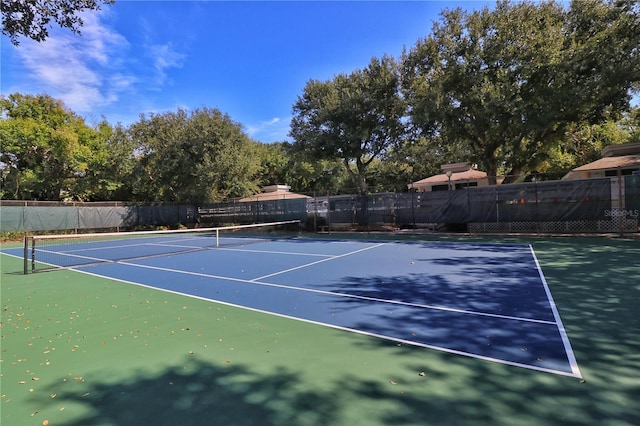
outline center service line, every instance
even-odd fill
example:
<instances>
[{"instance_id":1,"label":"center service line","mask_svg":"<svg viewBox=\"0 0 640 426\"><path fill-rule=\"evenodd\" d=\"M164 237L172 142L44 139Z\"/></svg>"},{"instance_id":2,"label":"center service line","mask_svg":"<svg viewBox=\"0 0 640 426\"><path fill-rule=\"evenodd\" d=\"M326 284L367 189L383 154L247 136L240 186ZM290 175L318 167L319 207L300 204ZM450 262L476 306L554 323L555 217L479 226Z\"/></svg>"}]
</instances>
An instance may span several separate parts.
<instances>
[{"instance_id":1,"label":"center service line","mask_svg":"<svg viewBox=\"0 0 640 426\"><path fill-rule=\"evenodd\" d=\"M311 266L321 263L341 258L362 252L386 245L382 243L373 246L367 247L354 251L331 257L295 267L281 271L259 277L250 280L250 282L258 281L278 275L286 273Z\"/></svg>"}]
</instances>

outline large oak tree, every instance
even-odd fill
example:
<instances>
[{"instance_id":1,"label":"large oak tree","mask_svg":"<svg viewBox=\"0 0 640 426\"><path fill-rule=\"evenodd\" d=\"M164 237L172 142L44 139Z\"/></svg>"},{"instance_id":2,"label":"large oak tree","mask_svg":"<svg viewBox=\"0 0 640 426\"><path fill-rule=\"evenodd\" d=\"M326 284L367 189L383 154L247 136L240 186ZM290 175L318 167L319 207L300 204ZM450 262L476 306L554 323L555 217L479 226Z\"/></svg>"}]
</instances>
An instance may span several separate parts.
<instances>
[{"instance_id":1,"label":"large oak tree","mask_svg":"<svg viewBox=\"0 0 640 426\"><path fill-rule=\"evenodd\" d=\"M133 172L132 191L136 200L143 201L157 201L202 203L220 201L228 197L237 197L250 195L259 191L259 184L256 179L260 170L260 160L256 142L252 141L244 132L241 125L235 122L227 115L216 109L201 108L190 113L181 109L176 112L153 114L149 117L144 116L130 127L131 137L136 145L137 162Z\"/></svg>"},{"instance_id":2,"label":"large oak tree","mask_svg":"<svg viewBox=\"0 0 640 426\"><path fill-rule=\"evenodd\" d=\"M0 99L0 157L1 187L0 194L2 198L48 200L57 200L68 197L83 200L91 200L96 192L100 192L113 183L108 173L106 163L108 156L106 141L99 132L86 125L83 119L65 107L63 103L46 95L33 96L29 95L13 94Z\"/></svg>"},{"instance_id":3,"label":"large oak tree","mask_svg":"<svg viewBox=\"0 0 640 426\"><path fill-rule=\"evenodd\" d=\"M294 140L292 146L295 152L300 152L317 159L340 159L358 192L362 201L361 211L366 212L366 195L368 191L366 176L366 169L372 162L386 151L400 143L404 132L403 118L405 110L404 102L399 93L399 76L396 64L392 58L386 56L381 59L373 58L366 68L348 74L340 74L328 81L311 80L307 83L302 94L294 105L290 135ZM367 219L365 214L359 218L360 224L365 224Z\"/></svg>"},{"instance_id":4,"label":"large oak tree","mask_svg":"<svg viewBox=\"0 0 640 426\"><path fill-rule=\"evenodd\" d=\"M492 178L502 172L514 176L536 169L547 160L551 147L563 140L567 128L575 123L595 124L614 117L628 108L633 87L640 79L640 16L637 3L631 0L608 2L597 0L573 1L567 10L555 2L540 3L499 1L494 8L468 13L460 9L443 12L441 21L435 24L431 34L403 54L403 89L409 104L412 123L425 134L436 135L451 144L464 143L470 148L470 161L481 164Z\"/></svg>"}]
</instances>

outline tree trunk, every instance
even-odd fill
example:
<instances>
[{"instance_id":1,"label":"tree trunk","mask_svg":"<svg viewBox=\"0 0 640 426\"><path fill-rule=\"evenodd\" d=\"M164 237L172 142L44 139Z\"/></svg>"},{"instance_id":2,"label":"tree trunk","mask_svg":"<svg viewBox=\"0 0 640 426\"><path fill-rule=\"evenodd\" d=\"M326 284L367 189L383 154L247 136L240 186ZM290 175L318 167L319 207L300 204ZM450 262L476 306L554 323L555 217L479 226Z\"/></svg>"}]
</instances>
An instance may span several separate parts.
<instances>
[{"instance_id":1,"label":"tree trunk","mask_svg":"<svg viewBox=\"0 0 640 426\"><path fill-rule=\"evenodd\" d=\"M489 185L496 185L497 183L497 166L494 161L490 161L487 165L487 169L486 171Z\"/></svg>"},{"instance_id":2,"label":"tree trunk","mask_svg":"<svg viewBox=\"0 0 640 426\"><path fill-rule=\"evenodd\" d=\"M368 200L368 190L366 180L363 174L359 177L359 190L358 194L360 207L358 213L358 226L369 226Z\"/></svg>"}]
</instances>

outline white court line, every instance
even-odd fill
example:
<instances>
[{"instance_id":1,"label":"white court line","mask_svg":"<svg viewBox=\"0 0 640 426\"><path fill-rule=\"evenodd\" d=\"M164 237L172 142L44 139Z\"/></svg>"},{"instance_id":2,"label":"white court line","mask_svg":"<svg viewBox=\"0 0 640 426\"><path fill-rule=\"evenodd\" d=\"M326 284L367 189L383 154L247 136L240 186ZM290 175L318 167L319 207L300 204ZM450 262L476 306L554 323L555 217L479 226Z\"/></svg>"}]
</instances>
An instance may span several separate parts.
<instances>
[{"instance_id":1,"label":"white court line","mask_svg":"<svg viewBox=\"0 0 640 426\"><path fill-rule=\"evenodd\" d=\"M103 263L115 262L112 260L107 259L73 254L70 252L65 252L61 253L61 252L47 250L40 248L36 251L40 252L52 254L57 256L77 258L81 259L92 260L98 262L105 262ZM36 262L47 263L43 261L40 261L36 260ZM77 265L73 267L83 266L87 266L85 265ZM58 264L54 266L59 266Z\"/></svg>"},{"instance_id":2,"label":"white court line","mask_svg":"<svg viewBox=\"0 0 640 426\"><path fill-rule=\"evenodd\" d=\"M249 280L245 279L194 272L156 266L138 264L126 262L115 262L117 263L129 266L149 269L182 274L193 276L218 279L249 284L307 292L333 296L391 304L412 307L471 315L533 323L552 325L557 325L552 321L519 317L453 308L434 305L429 305L385 299L368 296L355 295L347 293L329 291L259 281L257 280L314 265L338 258L344 257L367 250L382 246L385 244L379 244L374 246L335 256L329 259L324 259L297 267L291 268L284 271Z\"/></svg>"},{"instance_id":3,"label":"white court line","mask_svg":"<svg viewBox=\"0 0 640 426\"><path fill-rule=\"evenodd\" d=\"M107 278L124 283L161 291L169 293L209 302L213 302L232 307L275 316L287 319L294 320L316 325L324 326L339 330L351 332L362 335L374 337L420 347L442 351L444 352L497 363L512 366L543 372L565 376L575 377L575 373L571 373L564 371L541 367L535 365L519 363L498 358L490 357L434 345L426 344L409 340L396 338L383 334L374 333L328 323L288 315L275 312L246 306L187 293L183 293L178 291L160 288L154 286L107 276ZM105 276L82 270L77 272L101 278L105 278Z\"/></svg>"},{"instance_id":4,"label":"white court line","mask_svg":"<svg viewBox=\"0 0 640 426\"><path fill-rule=\"evenodd\" d=\"M260 250L240 249L232 248L218 247L214 250L221 251L230 251L239 252L258 253L270 254L291 255L298 256L319 257L333 257L336 255L320 254L309 253L289 252L282 251Z\"/></svg>"},{"instance_id":5,"label":"white court line","mask_svg":"<svg viewBox=\"0 0 640 426\"><path fill-rule=\"evenodd\" d=\"M172 243L152 242L141 242L134 244L123 244L106 246L92 247L83 247L62 251L54 251L48 250L43 247L37 247L36 251L41 251L63 255L78 252L99 251L133 247L148 246L161 246L165 247L188 248L202 248L206 250L207 246L195 245L196 246L186 245L179 245L174 243L194 240L198 239L193 237L179 240Z\"/></svg>"},{"instance_id":6,"label":"white court line","mask_svg":"<svg viewBox=\"0 0 640 426\"><path fill-rule=\"evenodd\" d=\"M573 373L576 377L582 378L577 362L565 329L561 320L560 316L541 268L532 246L533 245L529 245L530 251L535 263L546 294L558 328L565 350L570 365Z\"/></svg>"},{"instance_id":7,"label":"white court line","mask_svg":"<svg viewBox=\"0 0 640 426\"><path fill-rule=\"evenodd\" d=\"M556 325L561 329L561 322L558 324L559 316L551 298L550 301L556 322L532 318L527 318L477 311L453 308L443 306L423 304L384 299L368 296L354 295L346 293L322 290L264 282L262 280L296 270L301 269L380 247L386 245L382 243L339 255L335 255L316 261L270 274L248 280L244 279L187 271L176 269L131 263L126 261L108 260L84 256L68 254L68 256L108 263L117 263L129 266L137 267L195 276L266 286L343 297L413 307L472 315L534 323ZM549 298L550 294L540 270L537 260L533 254L536 264ZM72 269L81 268L87 265L79 265ZM564 343L566 335L561 332Z\"/></svg>"},{"instance_id":8,"label":"white court line","mask_svg":"<svg viewBox=\"0 0 640 426\"><path fill-rule=\"evenodd\" d=\"M377 248L386 245L382 243L350 252L339 255L336 255L331 257L307 264L291 268L281 271L255 278L250 281L258 281L267 278L286 273L311 266L321 263L341 258L362 252Z\"/></svg>"},{"instance_id":9,"label":"white court line","mask_svg":"<svg viewBox=\"0 0 640 426\"><path fill-rule=\"evenodd\" d=\"M457 312L465 314L494 317L513 320L543 323L551 325L556 325L559 329L572 372L568 372L509 361L427 344L395 338L390 336L368 332L336 325L329 323L320 322L259 309L180 292L115 278L110 278L122 282L203 300L212 301L226 305L250 310L305 322L320 325L399 342L439 350L446 352L523 368L567 376L582 377L579 370L563 327L556 307L551 297L549 289L532 247L529 247L537 267L538 272L551 305L556 322L505 316L501 315L455 309L437 306L414 304L363 296L356 296L347 294L289 286L256 281L257 280L320 263L384 245L379 245L366 248L342 255L334 256L284 271L250 280L204 274L179 270L141 265L131 263L117 262L130 266L162 270L189 275L207 277L258 285L270 286L350 298L359 299L439 310ZM104 276L79 269L79 272L102 277ZM76 256L92 259L84 256Z\"/></svg>"}]
</instances>

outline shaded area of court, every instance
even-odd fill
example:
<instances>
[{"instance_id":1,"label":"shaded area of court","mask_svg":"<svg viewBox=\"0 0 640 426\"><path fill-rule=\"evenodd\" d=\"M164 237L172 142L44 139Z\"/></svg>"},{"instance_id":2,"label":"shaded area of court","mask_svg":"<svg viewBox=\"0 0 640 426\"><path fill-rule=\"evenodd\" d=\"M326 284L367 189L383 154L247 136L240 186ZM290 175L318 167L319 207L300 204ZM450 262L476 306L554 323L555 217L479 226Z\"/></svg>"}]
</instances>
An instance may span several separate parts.
<instances>
[{"instance_id":1,"label":"shaded area of court","mask_svg":"<svg viewBox=\"0 0 640 426\"><path fill-rule=\"evenodd\" d=\"M20 262L2 255L2 424L41 424L45 418L52 424L259 424L506 424L638 424L640 416L636 402L640 389L636 379L640 371L637 306L639 242L561 239L533 241L586 381L455 355L231 307L69 271L22 276Z\"/></svg>"}]
</instances>

